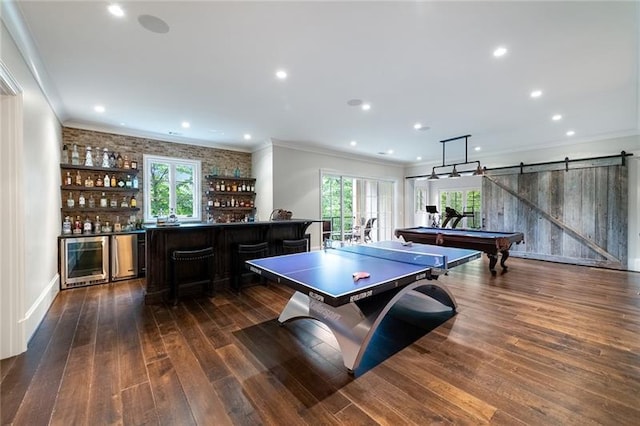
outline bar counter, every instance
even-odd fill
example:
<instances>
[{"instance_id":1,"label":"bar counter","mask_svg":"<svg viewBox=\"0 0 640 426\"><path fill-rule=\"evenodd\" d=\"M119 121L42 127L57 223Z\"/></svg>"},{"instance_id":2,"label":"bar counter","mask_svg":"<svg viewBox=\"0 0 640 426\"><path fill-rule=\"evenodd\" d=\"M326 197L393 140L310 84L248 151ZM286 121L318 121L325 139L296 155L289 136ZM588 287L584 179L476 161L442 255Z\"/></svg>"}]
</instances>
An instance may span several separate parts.
<instances>
[{"instance_id":1,"label":"bar counter","mask_svg":"<svg viewBox=\"0 0 640 426\"><path fill-rule=\"evenodd\" d=\"M292 219L290 220L226 223L184 223L177 226L158 226L152 225L146 227L146 286L145 303L150 304L160 303L167 298L172 277L171 254L174 250L195 250L212 246L214 250L214 285L216 290L228 288L232 275L233 254L238 244L253 244L268 241L270 255L280 254L282 250L282 239L304 239L308 227L318 220L302 219ZM186 282L193 280L206 274L204 265L189 265L189 267L183 267L179 272Z\"/></svg>"}]
</instances>

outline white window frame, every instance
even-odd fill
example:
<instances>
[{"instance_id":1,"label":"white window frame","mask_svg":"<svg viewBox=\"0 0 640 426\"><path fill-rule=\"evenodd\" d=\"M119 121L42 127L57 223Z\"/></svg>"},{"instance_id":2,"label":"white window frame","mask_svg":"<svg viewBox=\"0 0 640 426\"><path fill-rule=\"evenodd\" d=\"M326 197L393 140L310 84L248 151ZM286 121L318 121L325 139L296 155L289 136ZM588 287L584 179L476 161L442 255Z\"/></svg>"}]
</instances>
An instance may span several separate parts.
<instances>
[{"instance_id":1,"label":"white window frame","mask_svg":"<svg viewBox=\"0 0 640 426\"><path fill-rule=\"evenodd\" d=\"M201 191L201 161L145 154L143 155L144 171L144 221L148 223L156 221L156 217L151 216L150 187L150 178L151 164L155 162L169 164L169 182L170 186L169 203L170 208L176 209L175 180L175 170L177 165L184 165L192 167L194 170L193 184L194 200L194 213L193 217L177 216L181 222L202 222L202 211L201 202L202 198Z\"/></svg>"}]
</instances>

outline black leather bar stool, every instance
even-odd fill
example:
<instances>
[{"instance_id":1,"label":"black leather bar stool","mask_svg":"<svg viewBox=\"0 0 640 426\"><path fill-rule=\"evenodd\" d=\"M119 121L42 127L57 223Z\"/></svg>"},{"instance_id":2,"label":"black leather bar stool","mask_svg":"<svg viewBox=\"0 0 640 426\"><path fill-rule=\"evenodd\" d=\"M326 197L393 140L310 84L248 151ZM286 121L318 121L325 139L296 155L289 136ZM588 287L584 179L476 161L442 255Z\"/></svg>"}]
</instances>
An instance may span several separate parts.
<instances>
[{"instance_id":1,"label":"black leather bar stool","mask_svg":"<svg viewBox=\"0 0 640 426\"><path fill-rule=\"evenodd\" d=\"M249 244L238 244L235 254L233 285L233 290L237 293L241 291L242 278L245 272L247 272L245 265L245 261L253 259L268 257L269 255L269 247L267 242L261 242L263 243ZM266 281L264 277L260 277L261 283L266 284Z\"/></svg>"},{"instance_id":2,"label":"black leather bar stool","mask_svg":"<svg viewBox=\"0 0 640 426\"><path fill-rule=\"evenodd\" d=\"M292 239L286 239L282 241L282 250L283 254L290 254L304 252L308 251L308 241L305 237L304 239L290 240Z\"/></svg>"},{"instance_id":3,"label":"black leather bar stool","mask_svg":"<svg viewBox=\"0 0 640 426\"><path fill-rule=\"evenodd\" d=\"M214 255L214 251L212 247L207 248L196 250L175 250L171 253L172 273L172 278L170 291L172 301L175 306L178 302L180 281L179 274L180 264L187 262L206 262L207 270L206 277L201 277L195 281L189 283L203 282L203 289L206 295L210 297L214 296L214 266L213 261Z\"/></svg>"}]
</instances>

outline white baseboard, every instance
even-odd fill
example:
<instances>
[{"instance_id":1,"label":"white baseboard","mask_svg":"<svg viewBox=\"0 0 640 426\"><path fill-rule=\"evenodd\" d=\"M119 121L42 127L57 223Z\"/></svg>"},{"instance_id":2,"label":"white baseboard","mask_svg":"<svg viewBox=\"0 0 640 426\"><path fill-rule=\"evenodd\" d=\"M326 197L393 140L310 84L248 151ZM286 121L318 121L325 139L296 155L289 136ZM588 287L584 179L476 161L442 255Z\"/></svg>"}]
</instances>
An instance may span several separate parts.
<instances>
[{"instance_id":1,"label":"white baseboard","mask_svg":"<svg viewBox=\"0 0 640 426\"><path fill-rule=\"evenodd\" d=\"M19 322L24 324L25 346L25 350L27 344L30 340L45 316L52 303L59 291L60 287L60 278L59 274L55 274L55 275L41 292L39 296L29 309L26 312L24 317Z\"/></svg>"}]
</instances>

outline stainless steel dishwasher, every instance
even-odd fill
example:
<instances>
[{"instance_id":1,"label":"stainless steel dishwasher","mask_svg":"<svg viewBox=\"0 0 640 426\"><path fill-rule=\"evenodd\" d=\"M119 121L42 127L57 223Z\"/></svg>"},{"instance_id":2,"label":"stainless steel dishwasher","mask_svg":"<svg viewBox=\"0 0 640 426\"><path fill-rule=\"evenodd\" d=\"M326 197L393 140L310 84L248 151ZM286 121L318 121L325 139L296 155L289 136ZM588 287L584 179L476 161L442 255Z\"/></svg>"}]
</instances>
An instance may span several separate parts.
<instances>
[{"instance_id":1,"label":"stainless steel dishwasher","mask_svg":"<svg viewBox=\"0 0 640 426\"><path fill-rule=\"evenodd\" d=\"M120 235L111 235L111 281L116 281L134 278L137 276L138 266L137 252L138 248L137 240L138 238L137 234L124 234Z\"/></svg>"}]
</instances>

